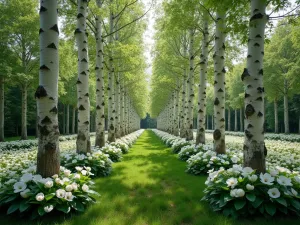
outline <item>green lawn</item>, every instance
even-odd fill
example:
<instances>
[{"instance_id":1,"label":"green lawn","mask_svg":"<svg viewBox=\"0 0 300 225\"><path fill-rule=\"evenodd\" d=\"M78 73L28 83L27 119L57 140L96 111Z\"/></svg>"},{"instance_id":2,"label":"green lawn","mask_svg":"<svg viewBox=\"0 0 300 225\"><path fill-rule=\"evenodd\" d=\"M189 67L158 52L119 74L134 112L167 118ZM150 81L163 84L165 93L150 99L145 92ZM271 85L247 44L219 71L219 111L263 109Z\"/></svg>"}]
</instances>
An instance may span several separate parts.
<instances>
[{"instance_id":1,"label":"green lawn","mask_svg":"<svg viewBox=\"0 0 300 225\"><path fill-rule=\"evenodd\" d=\"M5 137L5 141L7 142L12 141L16 141L20 140L20 136L16 136L12 137ZM26 137L30 140L32 139L36 139L36 137L34 136L30 136Z\"/></svg>"},{"instance_id":2,"label":"green lawn","mask_svg":"<svg viewBox=\"0 0 300 225\"><path fill-rule=\"evenodd\" d=\"M211 211L206 203L200 201L203 195L204 184L206 177L204 176L197 177L185 173L186 163L177 159L176 155L171 154L169 149L156 137L152 131L145 131L131 149L130 153L124 156L124 161L114 164L114 171L110 177L96 179L96 189L100 192L99 203L92 206L84 214L63 217L61 216L53 216L37 222L32 222L5 216L0 213L0 225L31 224L88 225L197 225L263 225L267 224L278 225L286 224L293 225L300 224L296 219L282 220L278 219L274 220L269 220L263 219L239 220L235 221L224 217ZM52 220L57 222L48 222Z\"/></svg>"}]
</instances>

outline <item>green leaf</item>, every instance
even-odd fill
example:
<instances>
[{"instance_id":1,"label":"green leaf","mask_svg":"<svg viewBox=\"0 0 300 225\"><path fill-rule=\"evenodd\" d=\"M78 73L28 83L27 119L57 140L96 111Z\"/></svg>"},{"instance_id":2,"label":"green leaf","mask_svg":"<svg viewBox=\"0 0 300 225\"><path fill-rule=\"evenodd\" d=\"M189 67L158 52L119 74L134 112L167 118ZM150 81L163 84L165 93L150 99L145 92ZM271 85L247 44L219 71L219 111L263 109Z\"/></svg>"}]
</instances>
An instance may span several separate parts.
<instances>
[{"instance_id":1,"label":"green leaf","mask_svg":"<svg viewBox=\"0 0 300 225\"><path fill-rule=\"evenodd\" d=\"M55 193L49 193L51 194L47 194L45 197L46 201L48 201L54 197L55 195Z\"/></svg>"},{"instance_id":2,"label":"green leaf","mask_svg":"<svg viewBox=\"0 0 300 225\"><path fill-rule=\"evenodd\" d=\"M10 202L16 199L18 196L19 195L15 194L11 196L4 201L6 203Z\"/></svg>"},{"instance_id":3,"label":"green leaf","mask_svg":"<svg viewBox=\"0 0 300 225\"><path fill-rule=\"evenodd\" d=\"M295 207L293 208L297 208L295 209L300 210L300 202L298 200L294 199L290 199L291 204Z\"/></svg>"},{"instance_id":4,"label":"green leaf","mask_svg":"<svg viewBox=\"0 0 300 225\"><path fill-rule=\"evenodd\" d=\"M44 209L44 206L39 206L38 210L38 214L41 216L42 216L46 213Z\"/></svg>"},{"instance_id":5,"label":"green leaf","mask_svg":"<svg viewBox=\"0 0 300 225\"><path fill-rule=\"evenodd\" d=\"M234 201L234 206L236 210L240 210L241 209L246 205L246 201L242 199L238 199Z\"/></svg>"},{"instance_id":6,"label":"green leaf","mask_svg":"<svg viewBox=\"0 0 300 225\"><path fill-rule=\"evenodd\" d=\"M256 197L255 201L250 204L252 204L254 208L258 208L262 203L264 201L260 198L256 196Z\"/></svg>"},{"instance_id":7,"label":"green leaf","mask_svg":"<svg viewBox=\"0 0 300 225\"><path fill-rule=\"evenodd\" d=\"M72 202L72 207L76 210L82 212L86 211L85 210L85 208L83 204L81 204L83 203L79 201L76 201Z\"/></svg>"},{"instance_id":8,"label":"green leaf","mask_svg":"<svg viewBox=\"0 0 300 225\"><path fill-rule=\"evenodd\" d=\"M229 195L231 194L224 194L224 202L227 202L233 199L234 198Z\"/></svg>"},{"instance_id":9,"label":"green leaf","mask_svg":"<svg viewBox=\"0 0 300 225\"><path fill-rule=\"evenodd\" d=\"M254 202L256 200L256 196L252 193L248 193L247 192L246 197L250 202Z\"/></svg>"},{"instance_id":10,"label":"green leaf","mask_svg":"<svg viewBox=\"0 0 300 225\"><path fill-rule=\"evenodd\" d=\"M275 198L276 201L282 205L286 207L287 207L287 201L283 198Z\"/></svg>"},{"instance_id":11,"label":"green leaf","mask_svg":"<svg viewBox=\"0 0 300 225\"><path fill-rule=\"evenodd\" d=\"M7 213L8 214L10 214L14 212L19 209L19 203L15 203L13 204L8 208Z\"/></svg>"},{"instance_id":12,"label":"green leaf","mask_svg":"<svg viewBox=\"0 0 300 225\"><path fill-rule=\"evenodd\" d=\"M66 204L59 204L61 205L56 205L56 209L63 212L67 214L68 213L70 212L70 207Z\"/></svg>"},{"instance_id":13,"label":"green leaf","mask_svg":"<svg viewBox=\"0 0 300 225\"><path fill-rule=\"evenodd\" d=\"M28 201L22 201L19 206L19 210L21 213L27 210L30 206L31 205L26 202Z\"/></svg>"},{"instance_id":14,"label":"green leaf","mask_svg":"<svg viewBox=\"0 0 300 225\"><path fill-rule=\"evenodd\" d=\"M276 208L274 204L273 204L267 203L269 204L265 204L265 208L268 214L272 216L275 215L276 211Z\"/></svg>"}]
</instances>

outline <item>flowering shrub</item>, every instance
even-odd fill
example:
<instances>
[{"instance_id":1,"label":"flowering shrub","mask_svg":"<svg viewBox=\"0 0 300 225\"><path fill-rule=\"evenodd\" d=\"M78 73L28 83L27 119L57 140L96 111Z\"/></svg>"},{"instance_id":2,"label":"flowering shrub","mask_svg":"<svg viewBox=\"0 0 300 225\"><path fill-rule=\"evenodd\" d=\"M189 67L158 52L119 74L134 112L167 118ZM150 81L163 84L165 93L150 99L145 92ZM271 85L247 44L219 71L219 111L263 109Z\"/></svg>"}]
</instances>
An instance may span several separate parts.
<instances>
[{"instance_id":1,"label":"flowering shrub","mask_svg":"<svg viewBox=\"0 0 300 225\"><path fill-rule=\"evenodd\" d=\"M195 155L201 151L204 152L208 150L212 150L213 146L211 145L204 145L200 144L195 146L194 145L190 145L186 146L183 147L178 154L180 160L187 161L191 156Z\"/></svg>"},{"instance_id":2,"label":"flowering shrub","mask_svg":"<svg viewBox=\"0 0 300 225\"><path fill-rule=\"evenodd\" d=\"M222 167L224 168L228 168L232 167L232 165L236 164L240 164L242 161L242 154L234 150L230 150L228 149L226 150L226 154L221 154L217 155L216 152L211 149L212 150L201 151L187 160L187 172L195 175L204 174L208 172L210 170L218 170Z\"/></svg>"},{"instance_id":3,"label":"flowering shrub","mask_svg":"<svg viewBox=\"0 0 300 225\"><path fill-rule=\"evenodd\" d=\"M235 165L231 168L226 170L223 168L217 171L211 171L207 180L205 183L207 186L204 192L206 194L202 199L208 201L213 210L221 212L225 215L234 217L243 216L249 216L255 214L261 214L271 216L282 214L288 215L292 214L300 216L300 176L298 172L292 172L287 169L278 166L276 169L263 174L255 174L255 171L248 167L243 168L239 165Z\"/></svg>"},{"instance_id":4,"label":"flowering shrub","mask_svg":"<svg viewBox=\"0 0 300 225\"><path fill-rule=\"evenodd\" d=\"M122 160L122 151L121 149L111 145L107 144L105 146L100 149L100 151L104 153L105 154L109 155L109 158L114 162L118 162ZM97 146L96 149L98 149Z\"/></svg>"},{"instance_id":5,"label":"flowering shrub","mask_svg":"<svg viewBox=\"0 0 300 225\"><path fill-rule=\"evenodd\" d=\"M185 146L191 145L192 144L191 142L180 139L179 139L175 141L172 146L172 152L176 154L180 152L181 149Z\"/></svg>"},{"instance_id":6,"label":"flowering shrub","mask_svg":"<svg viewBox=\"0 0 300 225\"><path fill-rule=\"evenodd\" d=\"M120 149L121 149L123 154L127 154L129 151L129 146L127 144L117 140L118 141L110 143L110 145L114 146Z\"/></svg>"},{"instance_id":7,"label":"flowering shrub","mask_svg":"<svg viewBox=\"0 0 300 225\"><path fill-rule=\"evenodd\" d=\"M25 215L29 215L30 213L33 219L39 216L42 216L55 210L68 213L72 210L82 212L91 203L95 202L94 196L99 194L89 188L94 184L90 179L91 171L90 173L91 168L87 167L83 168L76 173L71 173L71 171L61 166L60 174L52 176L52 178L43 178L39 175L32 173L25 173L20 177L8 181L2 184L0 188L0 206L7 207L7 214L18 212Z\"/></svg>"},{"instance_id":8,"label":"flowering shrub","mask_svg":"<svg viewBox=\"0 0 300 225\"><path fill-rule=\"evenodd\" d=\"M89 166L91 169L91 171L95 176L100 177L109 176L112 170L112 163L113 163L109 157L109 155L104 153L100 151L95 151L91 153L93 154L87 153L87 155L83 154L78 154L74 152L70 153L62 153L61 156L61 165L69 169L73 172L79 171L78 170L78 168L81 168L85 166Z\"/></svg>"}]
</instances>

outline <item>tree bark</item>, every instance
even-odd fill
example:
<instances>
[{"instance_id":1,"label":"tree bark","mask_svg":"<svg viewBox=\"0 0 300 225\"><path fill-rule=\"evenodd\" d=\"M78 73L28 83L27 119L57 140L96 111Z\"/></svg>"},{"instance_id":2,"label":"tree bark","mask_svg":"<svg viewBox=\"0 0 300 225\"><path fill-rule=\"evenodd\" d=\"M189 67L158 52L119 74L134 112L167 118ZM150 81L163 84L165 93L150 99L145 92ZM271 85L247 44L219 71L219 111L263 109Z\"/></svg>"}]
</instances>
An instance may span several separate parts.
<instances>
[{"instance_id":1,"label":"tree bark","mask_svg":"<svg viewBox=\"0 0 300 225\"><path fill-rule=\"evenodd\" d=\"M258 173L266 171L266 160L265 162L266 152L264 138L264 98L263 75L263 64L264 46L265 28L268 18L266 14L266 0L251 0L251 16L249 26L249 34L247 64L247 68L245 68L241 78L245 84L247 97L244 98L245 106L245 126L244 149L244 166L253 168Z\"/></svg>"},{"instance_id":2,"label":"tree bark","mask_svg":"<svg viewBox=\"0 0 300 225\"><path fill-rule=\"evenodd\" d=\"M190 29L189 32L189 60L190 64L188 82L188 102L187 119L186 136L186 140L193 140L193 123L194 103L194 39L195 33L193 29Z\"/></svg>"},{"instance_id":3,"label":"tree bark","mask_svg":"<svg viewBox=\"0 0 300 225\"><path fill-rule=\"evenodd\" d=\"M228 131L231 131L231 111L229 106L228 109Z\"/></svg>"},{"instance_id":4,"label":"tree bark","mask_svg":"<svg viewBox=\"0 0 300 225\"><path fill-rule=\"evenodd\" d=\"M66 134L69 135L70 134L69 130L70 132L70 122L69 124L70 119L70 115L69 108L70 108L68 104L66 106Z\"/></svg>"},{"instance_id":5,"label":"tree bark","mask_svg":"<svg viewBox=\"0 0 300 225\"><path fill-rule=\"evenodd\" d=\"M3 142L4 140L4 77L2 76L0 76L0 142Z\"/></svg>"},{"instance_id":6,"label":"tree bark","mask_svg":"<svg viewBox=\"0 0 300 225\"><path fill-rule=\"evenodd\" d=\"M238 116L237 109L235 109L235 124L234 131L237 132L238 130Z\"/></svg>"},{"instance_id":7,"label":"tree bark","mask_svg":"<svg viewBox=\"0 0 300 225\"><path fill-rule=\"evenodd\" d=\"M198 91L198 126L196 140L196 144L205 144L205 139L206 109L206 94L207 76L206 78L207 73L208 53L209 40L208 23L208 17L205 13L203 28L202 50L202 52L200 56L200 79Z\"/></svg>"},{"instance_id":8,"label":"tree bark","mask_svg":"<svg viewBox=\"0 0 300 225\"><path fill-rule=\"evenodd\" d=\"M275 133L279 133L278 126L278 104L277 100L274 100L274 110L275 124L274 123L275 127Z\"/></svg>"},{"instance_id":9,"label":"tree bark","mask_svg":"<svg viewBox=\"0 0 300 225\"><path fill-rule=\"evenodd\" d=\"M215 68L214 77L215 80L214 85L214 94L215 98L214 103L214 111L215 123L213 138L214 136L214 151L218 154L223 154L226 152L225 143L225 72L226 74L224 62L225 44L225 12L219 11L217 13L216 29L215 48L215 52L213 57L214 59L214 70Z\"/></svg>"},{"instance_id":10,"label":"tree bark","mask_svg":"<svg viewBox=\"0 0 300 225\"><path fill-rule=\"evenodd\" d=\"M22 85L22 91L21 89L22 93L22 119L21 136L21 140L27 140L27 88L26 83L23 87Z\"/></svg>"},{"instance_id":11,"label":"tree bark","mask_svg":"<svg viewBox=\"0 0 300 225\"><path fill-rule=\"evenodd\" d=\"M65 133L66 135L66 113L65 115L66 109L65 104L62 104L63 108L62 117L63 119L62 120L63 128L61 133L64 135Z\"/></svg>"},{"instance_id":12,"label":"tree bark","mask_svg":"<svg viewBox=\"0 0 300 225\"><path fill-rule=\"evenodd\" d=\"M285 130L285 134L289 134L290 133L289 124L289 113L288 98L288 94L287 81L285 78L284 83L284 122Z\"/></svg>"},{"instance_id":13,"label":"tree bark","mask_svg":"<svg viewBox=\"0 0 300 225\"><path fill-rule=\"evenodd\" d=\"M243 132L244 131L243 124L243 116L244 118L243 113L243 108L240 108L239 112L240 110L240 131Z\"/></svg>"},{"instance_id":14,"label":"tree bark","mask_svg":"<svg viewBox=\"0 0 300 225\"><path fill-rule=\"evenodd\" d=\"M95 69L96 75L96 134L95 145L101 147L105 146L105 95L104 78L103 63L104 65L103 54L103 46L104 40L102 36L102 26L101 17L97 16L96 19L96 65ZM100 9L102 5L101 1L97 0L97 5Z\"/></svg>"},{"instance_id":15,"label":"tree bark","mask_svg":"<svg viewBox=\"0 0 300 225\"><path fill-rule=\"evenodd\" d=\"M76 133L75 128L76 114L76 109L73 105L72 110L72 114L73 112L72 119L72 134L75 134Z\"/></svg>"},{"instance_id":16,"label":"tree bark","mask_svg":"<svg viewBox=\"0 0 300 225\"><path fill-rule=\"evenodd\" d=\"M39 134L37 160L37 173L44 177L50 177L55 174L59 174L60 170L59 142L58 111L57 105L58 97L58 82L59 70L58 49L59 33L57 25L58 21L57 2L56 0L40 0L40 59L39 82L39 86L36 91L35 96L37 100L37 107L39 123Z\"/></svg>"}]
</instances>

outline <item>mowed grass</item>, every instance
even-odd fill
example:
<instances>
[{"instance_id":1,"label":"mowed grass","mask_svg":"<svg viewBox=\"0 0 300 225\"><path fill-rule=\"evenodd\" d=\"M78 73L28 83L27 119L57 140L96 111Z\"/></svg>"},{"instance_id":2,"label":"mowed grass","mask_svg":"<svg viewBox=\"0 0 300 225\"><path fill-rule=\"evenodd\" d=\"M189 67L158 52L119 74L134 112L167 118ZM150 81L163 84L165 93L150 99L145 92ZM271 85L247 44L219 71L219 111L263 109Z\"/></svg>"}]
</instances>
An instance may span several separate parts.
<instances>
[{"instance_id":1,"label":"mowed grass","mask_svg":"<svg viewBox=\"0 0 300 225\"><path fill-rule=\"evenodd\" d=\"M14 217L8 217L0 213L0 225L23 224L29 225L38 224L73 225L252 225L250 224L261 225L270 224L275 225L290 224L300 224L299 220L295 219L265 219L233 220L211 211L205 202L200 201L203 195L204 183L207 176L194 176L185 173L186 163L177 159L177 155L172 154L170 148L167 148L152 131L146 130L133 146L129 154L125 155L122 162L114 164L114 171L110 177L96 179L96 189L101 195L98 203L92 206L83 214L74 214L70 216L50 216L39 221L30 221Z\"/></svg>"}]
</instances>

